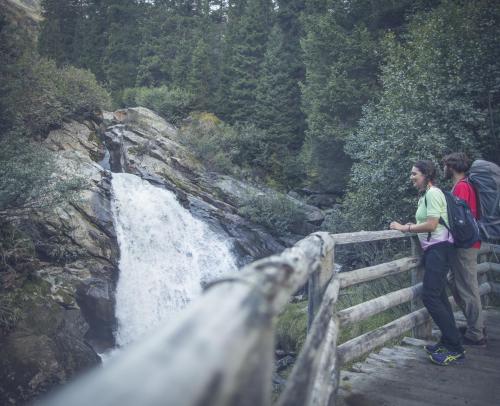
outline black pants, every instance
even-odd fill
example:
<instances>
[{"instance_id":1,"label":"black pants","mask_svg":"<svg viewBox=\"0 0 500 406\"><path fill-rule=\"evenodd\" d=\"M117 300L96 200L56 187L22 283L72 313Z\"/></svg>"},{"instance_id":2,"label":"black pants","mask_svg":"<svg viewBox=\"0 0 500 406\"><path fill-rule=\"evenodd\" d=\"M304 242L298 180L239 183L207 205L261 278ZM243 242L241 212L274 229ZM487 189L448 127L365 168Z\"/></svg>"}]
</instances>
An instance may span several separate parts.
<instances>
[{"instance_id":1,"label":"black pants","mask_svg":"<svg viewBox=\"0 0 500 406\"><path fill-rule=\"evenodd\" d=\"M424 253L424 262L425 272L423 282L422 299L424 304L435 323L441 331L441 342L449 351L462 352L461 337L456 325L452 309L446 292L447 280L447 274L449 269L450 257L454 248L452 244L448 242L444 242L430 246Z\"/></svg>"}]
</instances>

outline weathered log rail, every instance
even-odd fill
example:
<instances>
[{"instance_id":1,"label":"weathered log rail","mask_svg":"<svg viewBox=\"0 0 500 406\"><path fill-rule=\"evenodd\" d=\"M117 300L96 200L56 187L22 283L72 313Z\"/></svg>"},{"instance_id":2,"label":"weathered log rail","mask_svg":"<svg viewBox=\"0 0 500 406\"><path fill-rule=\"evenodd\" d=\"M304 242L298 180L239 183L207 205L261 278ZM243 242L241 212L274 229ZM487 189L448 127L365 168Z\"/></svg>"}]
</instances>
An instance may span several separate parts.
<instances>
[{"instance_id":1,"label":"weathered log rail","mask_svg":"<svg viewBox=\"0 0 500 406\"><path fill-rule=\"evenodd\" d=\"M334 405L340 367L412 329L415 335L426 339L432 333L427 310L417 307L416 300L420 294L422 269L418 268L420 253L413 242L413 256L340 274L334 271L335 246L375 241L416 237L396 231L380 231L343 234L314 233L280 254L254 262L238 273L212 283L203 295L176 319L125 351L100 370L89 373L41 404L55 406L168 405L177 406L212 405L265 406L271 404L271 386L274 363L274 328L276 319L295 292L309 281L309 324L308 335L283 392L277 402L278 406ZM339 291L347 287L404 272L411 272L413 285L340 311L336 307ZM336 346L340 329L406 302L412 302L412 312L389 323ZM484 275L494 272L500 274L500 264L484 261L478 264L478 273L481 283L481 294L500 294L500 284L484 279ZM484 244L480 256L500 255L500 246Z\"/></svg>"}]
</instances>

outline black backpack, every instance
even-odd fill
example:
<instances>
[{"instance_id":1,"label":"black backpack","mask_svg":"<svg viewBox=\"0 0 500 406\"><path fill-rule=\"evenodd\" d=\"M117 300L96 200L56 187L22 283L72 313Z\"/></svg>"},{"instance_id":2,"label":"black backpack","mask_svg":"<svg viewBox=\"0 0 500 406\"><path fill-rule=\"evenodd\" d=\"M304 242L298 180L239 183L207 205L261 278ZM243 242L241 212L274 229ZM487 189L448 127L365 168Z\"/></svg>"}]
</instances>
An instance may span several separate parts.
<instances>
[{"instance_id":1,"label":"black backpack","mask_svg":"<svg viewBox=\"0 0 500 406\"><path fill-rule=\"evenodd\" d=\"M500 167L491 162L483 160L475 160L469 170L468 177L469 181L474 187L476 191L478 199L479 221L478 219L481 240L485 241L500 240Z\"/></svg>"},{"instance_id":2,"label":"black backpack","mask_svg":"<svg viewBox=\"0 0 500 406\"><path fill-rule=\"evenodd\" d=\"M454 245L458 248L470 248L475 243L480 240L479 226L470 209L466 202L451 193L447 191L443 191L446 199L448 220L449 225L444 222L443 218L439 217L439 224L441 224L452 234L454 241ZM428 240L430 240L431 232L428 235ZM427 208L427 202L425 197L425 205Z\"/></svg>"}]
</instances>

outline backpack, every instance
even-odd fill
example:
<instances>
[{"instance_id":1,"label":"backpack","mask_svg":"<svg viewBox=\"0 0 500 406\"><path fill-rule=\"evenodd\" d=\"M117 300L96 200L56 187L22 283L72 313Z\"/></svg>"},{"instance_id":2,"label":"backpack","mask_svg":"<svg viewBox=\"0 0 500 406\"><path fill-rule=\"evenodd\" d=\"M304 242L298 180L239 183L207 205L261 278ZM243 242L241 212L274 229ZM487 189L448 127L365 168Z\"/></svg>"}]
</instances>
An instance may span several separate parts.
<instances>
[{"instance_id":1,"label":"backpack","mask_svg":"<svg viewBox=\"0 0 500 406\"><path fill-rule=\"evenodd\" d=\"M500 240L500 167L492 162L481 160L477 160L473 162L468 174L468 180L475 188L478 199L479 220L478 220L481 239L482 241Z\"/></svg>"},{"instance_id":2,"label":"backpack","mask_svg":"<svg viewBox=\"0 0 500 406\"><path fill-rule=\"evenodd\" d=\"M439 219L439 224L441 224L452 234L454 241L454 245L458 248L470 248L475 243L480 240L479 226L470 209L466 202L451 193L447 191L443 191L447 205L448 225L441 216ZM428 233L428 240L430 240L431 233ZM427 208L427 201L425 197L425 205Z\"/></svg>"}]
</instances>

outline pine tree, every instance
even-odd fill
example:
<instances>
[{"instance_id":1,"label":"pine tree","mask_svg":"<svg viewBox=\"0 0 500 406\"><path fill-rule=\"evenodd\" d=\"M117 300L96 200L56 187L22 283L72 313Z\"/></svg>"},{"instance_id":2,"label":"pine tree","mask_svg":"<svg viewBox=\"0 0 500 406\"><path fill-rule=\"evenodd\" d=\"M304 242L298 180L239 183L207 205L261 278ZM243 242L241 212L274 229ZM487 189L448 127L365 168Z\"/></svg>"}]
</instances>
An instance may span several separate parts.
<instances>
[{"instance_id":1,"label":"pine tree","mask_svg":"<svg viewBox=\"0 0 500 406\"><path fill-rule=\"evenodd\" d=\"M280 4L276 22L270 34L256 95L257 99L256 114L256 125L268 132L273 140L292 150L298 151L302 144L305 125L304 116L301 110L301 98L299 83L304 77L304 70L302 54L300 44L301 26L299 22L300 13L303 8L303 0L293 2L289 1L282 5Z\"/></svg>"},{"instance_id":2,"label":"pine tree","mask_svg":"<svg viewBox=\"0 0 500 406\"><path fill-rule=\"evenodd\" d=\"M96 78L102 83L106 81L105 67L103 62L108 39L107 30L107 2L104 0L86 0L82 5L81 15L77 22L75 39L78 46L74 48L78 51L75 60L75 65L84 68L88 69L95 74Z\"/></svg>"},{"instance_id":3,"label":"pine tree","mask_svg":"<svg viewBox=\"0 0 500 406\"><path fill-rule=\"evenodd\" d=\"M254 122L256 114L256 90L260 75L260 69L264 57L268 34L271 28L272 20L272 2L268 0L247 0L243 13L236 23L235 31L226 47L232 48L233 52L229 59L228 76L228 89L226 102L230 122Z\"/></svg>"},{"instance_id":4,"label":"pine tree","mask_svg":"<svg viewBox=\"0 0 500 406\"><path fill-rule=\"evenodd\" d=\"M107 83L110 89L115 95L124 88L133 86L136 80L137 75L138 55L138 50L141 39L140 36L139 26L141 18L141 7L133 0L109 0L107 10L107 43L104 52L104 57L105 71Z\"/></svg>"},{"instance_id":5,"label":"pine tree","mask_svg":"<svg viewBox=\"0 0 500 406\"><path fill-rule=\"evenodd\" d=\"M77 48L78 44L76 40L77 33L76 28L81 17L81 5L79 0L42 0L43 18L41 25L41 30L39 40L39 49L41 54L55 60L58 65L71 64L75 64Z\"/></svg>"},{"instance_id":6,"label":"pine tree","mask_svg":"<svg viewBox=\"0 0 500 406\"><path fill-rule=\"evenodd\" d=\"M189 89L195 94L196 102L196 108L200 110L207 110L210 103L210 97L212 88L211 84L211 80L213 73L211 67L209 49L208 45L205 39L201 37L193 51L191 67L189 74Z\"/></svg>"}]
</instances>

